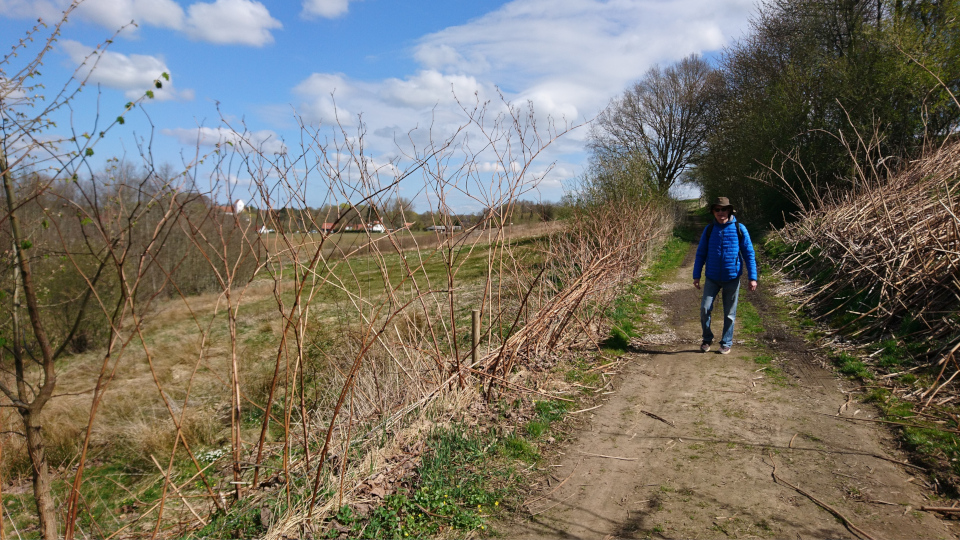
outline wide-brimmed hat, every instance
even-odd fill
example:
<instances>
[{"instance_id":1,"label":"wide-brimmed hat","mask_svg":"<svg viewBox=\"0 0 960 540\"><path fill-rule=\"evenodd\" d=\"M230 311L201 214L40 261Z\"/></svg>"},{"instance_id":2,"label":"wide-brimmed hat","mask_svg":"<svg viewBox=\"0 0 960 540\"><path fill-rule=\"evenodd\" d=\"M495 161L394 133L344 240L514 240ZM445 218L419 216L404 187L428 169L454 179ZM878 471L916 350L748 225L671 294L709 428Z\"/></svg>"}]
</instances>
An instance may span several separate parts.
<instances>
[{"instance_id":1,"label":"wide-brimmed hat","mask_svg":"<svg viewBox=\"0 0 960 540\"><path fill-rule=\"evenodd\" d=\"M725 207L730 209L731 213L735 212L734 206L732 205L727 197L718 197L714 202L710 204L709 209L712 211L714 207Z\"/></svg>"}]
</instances>

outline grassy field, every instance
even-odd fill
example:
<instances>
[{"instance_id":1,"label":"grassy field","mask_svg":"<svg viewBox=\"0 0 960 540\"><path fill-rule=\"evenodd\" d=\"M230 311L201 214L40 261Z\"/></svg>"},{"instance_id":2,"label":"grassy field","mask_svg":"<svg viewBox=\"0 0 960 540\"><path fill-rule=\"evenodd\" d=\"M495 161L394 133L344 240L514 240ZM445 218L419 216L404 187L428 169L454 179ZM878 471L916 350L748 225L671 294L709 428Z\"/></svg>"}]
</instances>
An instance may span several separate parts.
<instances>
[{"instance_id":1,"label":"grassy field","mask_svg":"<svg viewBox=\"0 0 960 540\"><path fill-rule=\"evenodd\" d=\"M257 445L276 367L282 370L266 435L267 467L276 468L304 453L296 445L318 452L330 408L366 332L391 324L390 331L367 354L373 376L394 380L389 393L358 385L370 411L389 414L398 404L413 400L421 389L409 373L424 368L424 351L392 347L384 342L402 336L409 343L448 356L456 343L461 355L469 345L470 312L485 303L491 320L496 318L493 306L516 304L516 275L500 273L505 246L485 243L440 244L436 234L415 234L421 249L327 258L312 270L294 262L304 256L277 252L277 264L245 286L232 291L230 306L224 294L204 294L163 302L144 317L142 338L130 335L125 349L110 356L109 387L97 412L83 484L80 530L99 537L146 514L130 531L153 527L157 510L151 510L163 493L165 468L192 503L184 504L171 494L167 517L210 508L205 485L196 478L198 464L216 493L229 494L231 443L231 369L236 356L242 401L240 436L247 454ZM43 417L51 465L57 470L56 494L62 502L66 497L90 415L92 392L107 351L96 350L64 358L60 363L58 397L45 409ZM28 461L14 438L5 437L3 457L4 500L7 532L30 530L34 519ZM506 247L512 262L531 267L539 257L535 241L522 240L543 231L544 227L511 230L513 241ZM358 234L331 238L340 250L354 249ZM287 333L287 345L281 345L285 320L295 313L299 331ZM289 428L305 422L310 426L307 443ZM287 239L299 249L311 250L309 237ZM174 453L175 421L181 425L183 437ZM235 312L236 340L231 339L228 311ZM510 326L498 319L497 330ZM4 423L16 420L7 413ZM242 476L250 481L249 467ZM423 248L433 238L433 248ZM302 280L303 294L296 294Z\"/></svg>"},{"instance_id":2,"label":"grassy field","mask_svg":"<svg viewBox=\"0 0 960 540\"><path fill-rule=\"evenodd\" d=\"M104 539L119 531L132 537L157 531L164 537L204 536L245 537L264 532L281 513L290 528L314 510L350 528L358 522L342 511L343 499L377 471L389 471L397 456L408 455L438 423L450 427L455 414L477 400L485 381L464 367L470 356L472 310L482 312L480 355L497 352L505 342L526 358L573 321L587 333L599 331L606 301L590 295L610 295L620 279L642 267L647 258L637 239L656 246L669 225L669 213L651 212L659 230L635 238L625 229L602 226L595 232L548 236L559 224L512 228L489 243L480 233L446 238L411 235L418 248L378 250L366 235L339 235L325 239L318 261L316 237L267 235L268 248L252 251L263 258L254 277L225 291L187 296L157 303L143 314L139 326L128 320L120 344L111 351L91 350L62 359L58 367L58 396L43 412L47 448L55 474L55 496L64 506L79 464L83 463L78 533ZM17 438L6 434L3 441L5 531L36 532L29 464ZM450 444L486 444L476 458L532 459L525 437L508 437L492 446L483 439L464 441L453 432L443 432ZM93 416L89 452L80 459L98 378L107 385ZM407 515L410 498L386 500L382 511ZM436 514L439 509L426 491L407 495ZM439 522L427 518L401 529L421 534ZM497 378L512 374L513 355L501 366L487 367ZM496 502L505 494L485 489L466 496ZM483 523L475 512L459 514L468 530ZM529 437L541 437L548 420L528 426ZM593 234L600 234L608 255L596 256ZM567 296L572 288L585 296Z\"/></svg>"},{"instance_id":3,"label":"grassy field","mask_svg":"<svg viewBox=\"0 0 960 540\"><path fill-rule=\"evenodd\" d=\"M276 233L262 235L265 243L272 254L292 249L308 251L322 245L324 259L353 253L365 254L395 250L433 249L441 245L452 244L472 244L476 242L490 243L500 239L512 239L542 235L560 228L560 222L545 222L511 226L501 229L488 229L470 232L460 231L446 233L430 231L419 231L401 230L380 234L370 234L354 232L345 232L326 235L319 233L292 233L283 235Z\"/></svg>"}]
</instances>

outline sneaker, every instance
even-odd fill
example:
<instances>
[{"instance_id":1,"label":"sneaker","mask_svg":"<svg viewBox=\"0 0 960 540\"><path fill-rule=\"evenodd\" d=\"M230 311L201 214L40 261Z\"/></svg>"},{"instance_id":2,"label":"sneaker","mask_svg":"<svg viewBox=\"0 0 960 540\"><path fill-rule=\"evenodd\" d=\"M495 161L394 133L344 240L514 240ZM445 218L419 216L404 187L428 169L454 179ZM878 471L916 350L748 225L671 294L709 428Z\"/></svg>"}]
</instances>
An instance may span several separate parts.
<instances>
[{"instance_id":1,"label":"sneaker","mask_svg":"<svg viewBox=\"0 0 960 540\"><path fill-rule=\"evenodd\" d=\"M731 346L725 346L721 345L719 352L721 354L725 354L723 355L729 354L731 350Z\"/></svg>"},{"instance_id":2,"label":"sneaker","mask_svg":"<svg viewBox=\"0 0 960 540\"><path fill-rule=\"evenodd\" d=\"M710 350L711 344L706 342L703 342L700 347L700 351L704 353L708 352Z\"/></svg>"}]
</instances>

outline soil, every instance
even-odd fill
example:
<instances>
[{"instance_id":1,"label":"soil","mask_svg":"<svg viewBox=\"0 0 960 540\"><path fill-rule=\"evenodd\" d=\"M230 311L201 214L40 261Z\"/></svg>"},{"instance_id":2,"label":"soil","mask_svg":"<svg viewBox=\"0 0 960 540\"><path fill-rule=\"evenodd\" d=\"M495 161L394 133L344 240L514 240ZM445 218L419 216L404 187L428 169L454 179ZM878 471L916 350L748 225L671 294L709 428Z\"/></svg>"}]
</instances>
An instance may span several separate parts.
<instances>
[{"instance_id":1,"label":"soil","mask_svg":"<svg viewBox=\"0 0 960 540\"><path fill-rule=\"evenodd\" d=\"M741 297L758 309L765 330L747 343L735 340L731 354L700 353L699 294L691 285L692 251L674 277L661 287L663 328L636 343L612 393L602 397L599 408L579 414L587 416L554 461L540 463L545 475L516 514L492 527L505 538L613 539L618 538L958 538L960 523L944 515L920 510L921 506L944 506L924 471L909 465L894 436L883 424L849 420L877 418L877 410L857 401L858 384L838 376L821 361L816 353L775 315L771 294L762 281L757 292L741 291ZM755 360L761 354L775 357L769 369Z\"/></svg>"}]
</instances>

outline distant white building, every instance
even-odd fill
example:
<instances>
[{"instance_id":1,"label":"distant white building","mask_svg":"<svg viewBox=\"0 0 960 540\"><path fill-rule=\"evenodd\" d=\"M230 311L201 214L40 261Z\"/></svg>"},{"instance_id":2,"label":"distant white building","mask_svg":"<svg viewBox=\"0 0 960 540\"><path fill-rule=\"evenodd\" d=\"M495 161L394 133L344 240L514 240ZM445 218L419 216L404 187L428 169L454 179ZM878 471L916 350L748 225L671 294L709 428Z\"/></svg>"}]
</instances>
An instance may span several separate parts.
<instances>
[{"instance_id":1,"label":"distant white building","mask_svg":"<svg viewBox=\"0 0 960 540\"><path fill-rule=\"evenodd\" d=\"M263 234L274 233L275 231L276 230L272 229L267 228L264 224L258 231L259 234Z\"/></svg>"},{"instance_id":2,"label":"distant white building","mask_svg":"<svg viewBox=\"0 0 960 540\"><path fill-rule=\"evenodd\" d=\"M221 212L226 215L235 215L239 216L242 212L245 207L245 204L243 200L238 199L231 205L217 206L213 208Z\"/></svg>"}]
</instances>

